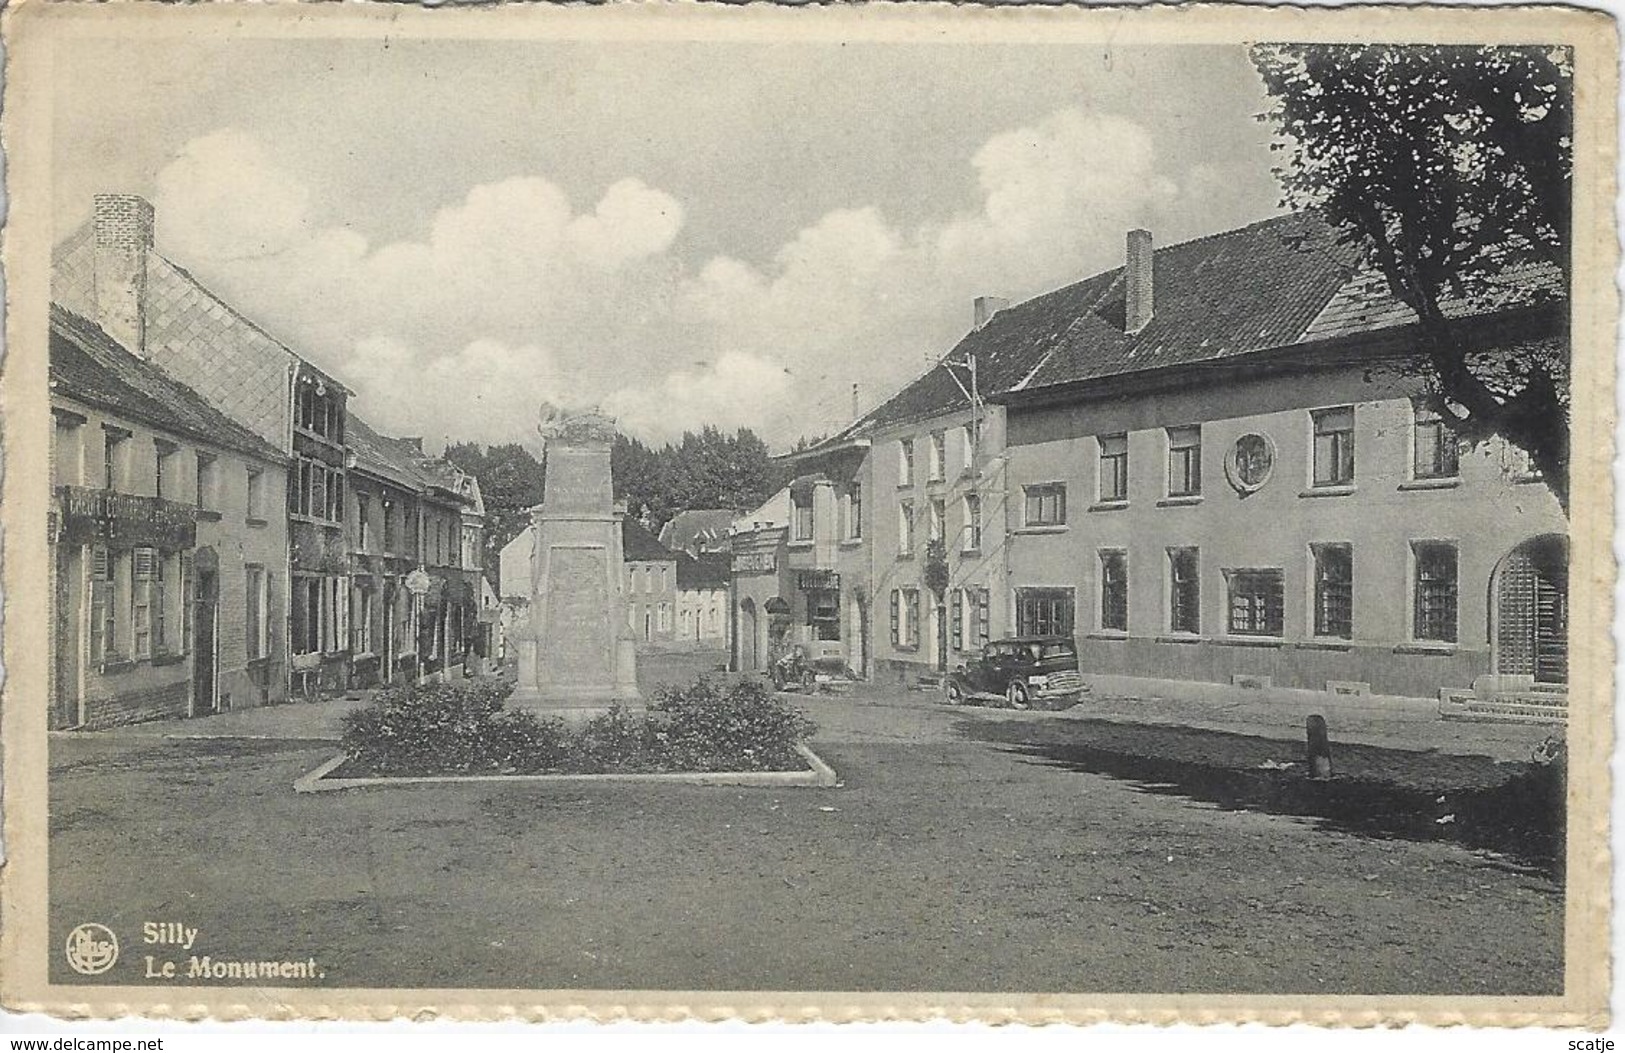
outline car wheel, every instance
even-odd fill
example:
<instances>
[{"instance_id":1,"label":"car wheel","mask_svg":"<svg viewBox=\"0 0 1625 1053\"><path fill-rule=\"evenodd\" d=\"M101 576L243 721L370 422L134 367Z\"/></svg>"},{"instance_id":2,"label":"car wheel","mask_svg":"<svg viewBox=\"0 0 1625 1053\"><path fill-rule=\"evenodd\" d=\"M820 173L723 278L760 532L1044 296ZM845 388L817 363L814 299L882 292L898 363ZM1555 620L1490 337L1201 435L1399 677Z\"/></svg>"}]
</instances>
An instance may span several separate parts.
<instances>
[{"instance_id":1,"label":"car wheel","mask_svg":"<svg viewBox=\"0 0 1625 1053\"><path fill-rule=\"evenodd\" d=\"M800 683L803 689L810 691L815 689L816 683L816 674L811 670L804 670L800 675Z\"/></svg>"},{"instance_id":2,"label":"car wheel","mask_svg":"<svg viewBox=\"0 0 1625 1053\"><path fill-rule=\"evenodd\" d=\"M1007 687L1007 700L1012 708L1026 708L1028 703L1028 693L1025 685L1013 680Z\"/></svg>"},{"instance_id":3,"label":"car wheel","mask_svg":"<svg viewBox=\"0 0 1625 1053\"><path fill-rule=\"evenodd\" d=\"M957 683L950 681L946 687L946 699L949 705L960 705L964 703L964 695L962 689Z\"/></svg>"}]
</instances>

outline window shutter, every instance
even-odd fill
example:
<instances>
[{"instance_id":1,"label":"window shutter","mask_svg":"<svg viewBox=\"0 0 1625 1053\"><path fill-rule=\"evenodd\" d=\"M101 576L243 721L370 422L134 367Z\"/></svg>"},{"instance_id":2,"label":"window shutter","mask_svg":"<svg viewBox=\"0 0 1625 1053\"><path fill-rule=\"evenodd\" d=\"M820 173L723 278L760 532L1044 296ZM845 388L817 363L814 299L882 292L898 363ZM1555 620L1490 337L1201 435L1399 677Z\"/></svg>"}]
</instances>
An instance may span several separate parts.
<instances>
[{"instance_id":1,"label":"window shutter","mask_svg":"<svg viewBox=\"0 0 1625 1053\"><path fill-rule=\"evenodd\" d=\"M900 590L893 589L890 596L890 610L891 642L894 647L901 645L900 628L900 613L901 597Z\"/></svg>"},{"instance_id":2,"label":"window shutter","mask_svg":"<svg viewBox=\"0 0 1625 1053\"><path fill-rule=\"evenodd\" d=\"M156 569L157 560L155 550L149 547L137 547L133 551L134 580L139 581L147 581L154 580L158 573Z\"/></svg>"},{"instance_id":3,"label":"window shutter","mask_svg":"<svg viewBox=\"0 0 1625 1053\"><path fill-rule=\"evenodd\" d=\"M91 575L93 580L102 582L111 581L111 564L108 551L104 546L96 546L92 548L91 565Z\"/></svg>"},{"instance_id":4,"label":"window shutter","mask_svg":"<svg viewBox=\"0 0 1625 1053\"><path fill-rule=\"evenodd\" d=\"M955 589L951 594L951 627L952 647L956 650L964 650L963 618L964 614L964 589Z\"/></svg>"},{"instance_id":5,"label":"window shutter","mask_svg":"<svg viewBox=\"0 0 1625 1053\"><path fill-rule=\"evenodd\" d=\"M976 645L985 644L989 638L989 593L987 589L979 589L977 593L977 636Z\"/></svg>"}]
</instances>

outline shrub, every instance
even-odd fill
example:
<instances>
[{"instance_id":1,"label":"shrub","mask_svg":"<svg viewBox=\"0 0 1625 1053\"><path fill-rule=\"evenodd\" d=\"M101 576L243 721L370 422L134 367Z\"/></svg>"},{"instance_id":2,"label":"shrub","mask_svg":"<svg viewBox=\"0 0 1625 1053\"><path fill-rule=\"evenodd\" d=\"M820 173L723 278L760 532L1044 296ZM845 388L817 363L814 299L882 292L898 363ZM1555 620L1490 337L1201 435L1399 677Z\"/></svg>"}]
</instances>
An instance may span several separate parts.
<instances>
[{"instance_id":1,"label":"shrub","mask_svg":"<svg viewBox=\"0 0 1625 1053\"><path fill-rule=\"evenodd\" d=\"M549 772L786 770L803 766L794 745L817 730L810 720L753 680L722 688L703 677L684 687L662 687L655 695L646 718L616 707L573 729L558 719L502 710L512 682L488 680L396 686L380 690L369 704L344 716L343 746L353 764L379 775L538 773Z\"/></svg>"},{"instance_id":2,"label":"shrub","mask_svg":"<svg viewBox=\"0 0 1625 1053\"><path fill-rule=\"evenodd\" d=\"M794 745L816 732L816 725L756 680L739 681L724 689L703 676L686 687L661 686L650 705L656 736L674 768L693 770L778 770L797 767L801 762Z\"/></svg>"},{"instance_id":3,"label":"shrub","mask_svg":"<svg viewBox=\"0 0 1625 1053\"><path fill-rule=\"evenodd\" d=\"M513 686L503 681L476 680L456 682L396 685L379 690L368 705L344 715L343 748L351 758L374 772L402 774L425 771L462 772L500 769L502 758L492 756L490 739L497 723L495 717Z\"/></svg>"}]
</instances>

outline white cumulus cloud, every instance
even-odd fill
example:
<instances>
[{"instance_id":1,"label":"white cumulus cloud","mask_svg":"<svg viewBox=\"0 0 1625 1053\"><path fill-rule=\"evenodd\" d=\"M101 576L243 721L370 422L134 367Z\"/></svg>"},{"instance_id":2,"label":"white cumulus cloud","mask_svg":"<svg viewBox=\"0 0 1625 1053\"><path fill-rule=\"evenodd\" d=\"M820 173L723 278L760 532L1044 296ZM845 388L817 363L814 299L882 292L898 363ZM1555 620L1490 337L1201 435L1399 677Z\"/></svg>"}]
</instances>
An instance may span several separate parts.
<instances>
[{"instance_id":1,"label":"white cumulus cloud","mask_svg":"<svg viewBox=\"0 0 1625 1053\"><path fill-rule=\"evenodd\" d=\"M1022 299L1121 262L1124 230L1190 212L1189 196L1213 193L1211 173L1165 171L1149 132L1130 119L1067 108L989 138L967 161L979 194L975 206L905 226L861 200L823 214L769 252L684 256L684 205L674 194L631 176L609 183L583 206L541 172L478 185L438 209L414 236L375 245L351 227L314 223L311 188L278 164L269 145L229 128L191 141L158 177L159 248L360 392L357 407L385 430L488 441L529 441L541 401L602 405L634 433L658 441L707 424L756 427L771 443L834 430L849 421L853 382L866 406L887 397L968 330L971 298L985 293Z\"/></svg>"}]
</instances>

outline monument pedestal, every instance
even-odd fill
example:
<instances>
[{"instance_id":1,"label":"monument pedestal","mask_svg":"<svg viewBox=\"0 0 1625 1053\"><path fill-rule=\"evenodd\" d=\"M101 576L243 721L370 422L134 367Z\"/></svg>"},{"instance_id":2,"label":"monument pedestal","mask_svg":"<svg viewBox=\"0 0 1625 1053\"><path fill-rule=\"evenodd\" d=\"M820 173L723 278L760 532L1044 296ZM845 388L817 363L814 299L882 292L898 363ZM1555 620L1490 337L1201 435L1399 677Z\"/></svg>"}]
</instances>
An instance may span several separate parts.
<instances>
[{"instance_id":1,"label":"monument pedestal","mask_svg":"<svg viewBox=\"0 0 1625 1053\"><path fill-rule=\"evenodd\" d=\"M614 437L613 422L596 414L566 418L546 432L543 503L530 511L536 536L531 559L530 620L518 643L518 684L506 706L570 720L586 719L616 706L641 711L633 641L625 627L621 522L624 512L614 507L609 454Z\"/></svg>"}]
</instances>

